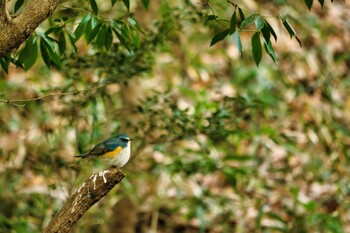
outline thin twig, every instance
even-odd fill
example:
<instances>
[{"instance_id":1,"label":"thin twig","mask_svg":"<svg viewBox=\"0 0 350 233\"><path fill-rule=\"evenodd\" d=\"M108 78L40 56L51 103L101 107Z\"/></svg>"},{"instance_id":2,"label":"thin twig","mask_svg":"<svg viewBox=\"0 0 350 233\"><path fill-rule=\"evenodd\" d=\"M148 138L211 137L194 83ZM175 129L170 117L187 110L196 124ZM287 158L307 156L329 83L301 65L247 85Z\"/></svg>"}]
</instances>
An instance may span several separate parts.
<instances>
[{"instance_id":1,"label":"thin twig","mask_svg":"<svg viewBox=\"0 0 350 233\"><path fill-rule=\"evenodd\" d=\"M63 5L60 5L60 7L67 9L78 11L80 11L88 14L92 14L92 13L86 10L81 8L77 8Z\"/></svg>"},{"instance_id":2,"label":"thin twig","mask_svg":"<svg viewBox=\"0 0 350 233\"><path fill-rule=\"evenodd\" d=\"M258 12L255 12L242 8L237 4L230 0L227 0L227 4L228 3L235 7L235 11L237 7L238 8L242 10L244 12L251 14L258 14L264 18L279 18L278 16L270 15L262 15ZM209 0L205 3L197 3L208 7L215 17L215 19L218 23L219 21L219 19L213 8L209 2Z\"/></svg>"},{"instance_id":3,"label":"thin twig","mask_svg":"<svg viewBox=\"0 0 350 233\"><path fill-rule=\"evenodd\" d=\"M245 9L242 8L238 5L230 0L228 0L226 1L235 7L236 10L236 8L240 8L241 10L250 14L259 14L261 17L266 18L278 18L278 16L274 15L276 16L270 15L262 15L258 12L255 12Z\"/></svg>"},{"instance_id":4,"label":"thin twig","mask_svg":"<svg viewBox=\"0 0 350 233\"><path fill-rule=\"evenodd\" d=\"M100 85L99 86L85 89L72 91L68 92L55 92L44 95L38 97L26 99L22 99L4 100L0 100L0 103L11 104L17 106L25 106L17 103L29 102L36 101L44 99L48 97L55 96L64 96L78 94L84 92L95 90L97 90L107 85L105 83Z\"/></svg>"}]
</instances>

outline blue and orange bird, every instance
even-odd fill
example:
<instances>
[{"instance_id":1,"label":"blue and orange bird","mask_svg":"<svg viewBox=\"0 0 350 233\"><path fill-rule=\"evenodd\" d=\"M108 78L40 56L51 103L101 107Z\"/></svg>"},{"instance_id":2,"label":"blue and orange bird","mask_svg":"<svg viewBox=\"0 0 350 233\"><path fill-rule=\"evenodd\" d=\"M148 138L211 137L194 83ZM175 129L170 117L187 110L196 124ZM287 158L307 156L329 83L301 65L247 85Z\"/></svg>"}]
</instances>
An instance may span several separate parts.
<instances>
[{"instance_id":1,"label":"blue and orange bird","mask_svg":"<svg viewBox=\"0 0 350 233\"><path fill-rule=\"evenodd\" d=\"M124 134L120 134L110 138L94 146L88 153L78 155L74 156L82 158L92 157L103 158L108 165L119 168L123 167L128 161L130 157L130 148L132 139L130 139L128 135Z\"/></svg>"}]
</instances>

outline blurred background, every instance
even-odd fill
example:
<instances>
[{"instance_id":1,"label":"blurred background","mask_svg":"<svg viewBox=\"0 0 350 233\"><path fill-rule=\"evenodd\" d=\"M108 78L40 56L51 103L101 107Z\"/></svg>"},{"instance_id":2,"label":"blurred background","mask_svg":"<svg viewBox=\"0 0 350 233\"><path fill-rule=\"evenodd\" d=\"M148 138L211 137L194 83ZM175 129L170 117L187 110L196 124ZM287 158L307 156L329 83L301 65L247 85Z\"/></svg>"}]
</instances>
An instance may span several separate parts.
<instances>
[{"instance_id":1,"label":"blurred background","mask_svg":"<svg viewBox=\"0 0 350 233\"><path fill-rule=\"evenodd\" d=\"M0 232L39 232L61 208L69 196L92 174L106 168L99 160L75 160L73 156L91 149L93 145L121 132L126 133L133 139L131 161L122 169L127 177L85 214L75 226L75 232L339 232L350 232L350 149L350 93L350 2L326 1L323 10L317 1L309 12L303 1L270 1L236 1L241 8L267 15L287 14L303 46L290 37L280 21L272 17L267 19L278 35L277 44L272 40L278 60L275 64L265 52L258 68L255 64L251 50L250 39L253 33L248 30L241 33L243 58L239 53L231 36L210 48L210 41L215 34L224 28L214 20L206 20L214 11L220 17L230 19L234 7L225 1L210 1L212 9L198 1L151 1L148 11L137 1L131 1L130 16L143 28L134 41L132 52L121 45L116 38L108 51L103 52L88 44L82 36L77 42L78 53L71 53L72 47L63 52L62 67L47 67L41 58L27 72L11 65L7 73L0 71L0 100L32 99L52 93L60 93L35 101L0 104ZM52 26L59 17L79 17L84 15L80 1L63 1L52 17L38 28L38 32ZM109 1L97 1L102 18L125 17L127 9L119 1L112 9Z\"/></svg>"}]
</instances>

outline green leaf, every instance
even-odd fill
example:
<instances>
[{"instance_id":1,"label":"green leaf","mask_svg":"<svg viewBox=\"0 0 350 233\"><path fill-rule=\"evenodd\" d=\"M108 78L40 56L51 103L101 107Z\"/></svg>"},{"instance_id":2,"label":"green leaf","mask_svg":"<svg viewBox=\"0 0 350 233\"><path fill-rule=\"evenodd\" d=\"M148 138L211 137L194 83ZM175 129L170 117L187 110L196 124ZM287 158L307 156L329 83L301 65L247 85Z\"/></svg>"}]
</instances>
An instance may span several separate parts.
<instances>
[{"instance_id":1,"label":"green leaf","mask_svg":"<svg viewBox=\"0 0 350 233\"><path fill-rule=\"evenodd\" d=\"M236 10L235 10L232 15L231 17L230 24L230 34L231 34L236 31Z\"/></svg>"},{"instance_id":2,"label":"green leaf","mask_svg":"<svg viewBox=\"0 0 350 233\"><path fill-rule=\"evenodd\" d=\"M44 58L43 53L42 55L45 63L49 66L50 62L51 61L59 67L61 67L61 61L59 56L57 52L56 51L56 47L53 39L45 36L46 35L41 35L40 46L41 52L46 54L47 56L48 57ZM45 59L48 59L48 60L45 61Z\"/></svg>"},{"instance_id":3,"label":"green leaf","mask_svg":"<svg viewBox=\"0 0 350 233\"><path fill-rule=\"evenodd\" d=\"M113 30L115 33L121 44L122 44L127 47L129 47L127 45L129 44L126 43L126 39L122 36L122 34L113 28Z\"/></svg>"},{"instance_id":4,"label":"green leaf","mask_svg":"<svg viewBox=\"0 0 350 233\"><path fill-rule=\"evenodd\" d=\"M111 0L112 6L114 6L117 1L118 0Z\"/></svg>"},{"instance_id":5,"label":"green leaf","mask_svg":"<svg viewBox=\"0 0 350 233\"><path fill-rule=\"evenodd\" d=\"M261 30L262 33L264 38L266 41L270 41L270 31L267 25L265 24L263 28Z\"/></svg>"},{"instance_id":6,"label":"green leaf","mask_svg":"<svg viewBox=\"0 0 350 233\"><path fill-rule=\"evenodd\" d=\"M138 23L132 18L128 17L128 22L135 28L144 35L146 34L144 32Z\"/></svg>"},{"instance_id":7,"label":"green leaf","mask_svg":"<svg viewBox=\"0 0 350 233\"><path fill-rule=\"evenodd\" d=\"M127 8L128 12L130 9L130 1L128 0L122 0L124 4Z\"/></svg>"},{"instance_id":8,"label":"green leaf","mask_svg":"<svg viewBox=\"0 0 350 233\"><path fill-rule=\"evenodd\" d=\"M301 48L302 46L302 44L300 39L296 36L295 37L298 42L300 46Z\"/></svg>"},{"instance_id":9,"label":"green leaf","mask_svg":"<svg viewBox=\"0 0 350 233\"><path fill-rule=\"evenodd\" d=\"M40 42L40 50L42 58L45 64L49 67L51 67L51 63L48 52L47 51L44 45L44 43L42 39Z\"/></svg>"},{"instance_id":10,"label":"green leaf","mask_svg":"<svg viewBox=\"0 0 350 233\"><path fill-rule=\"evenodd\" d=\"M296 33L294 29L292 27L288 22L286 18L281 16L282 21L284 26L290 35L290 39L291 38L296 35Z\"/></svg>"},{"instance_id":11,"label":"green leaf","mask_svg":"<svg viewBox=\"0 0 350 233\"><path fill-rule=\"evenodd\" d=\"M89 0L90 5L92 9L96 16L98 13L98 7L95 0Z\"/></svg>"},{"instance_id":12,"label":"green leaf","mask_svg":"<svg viewBox=\"0 0 350 233\"><path fill-rule=\"evenodd\" d=\"M22 48L19 53L18 60L23 63L26 58L26 57L30 56L30 53L32 49L34 42L34 37L32 36L30 36L27 40L24 47L23 46L23 50Z\"/></svg>"},{"instance_id":13,"label":"green leaf","mask_svg":"<svg viewBox=\"0 0 350 233\"><path fill-rule=\"evenodd\" d=\"M85 31L84 29L85 38L87 38L90 33L91 33L93 25L94 25L93 22L92 23L94 17L91 16L88 21L87 20L85 27L84 26Z\"/></svg>"},{"instance_id":14,"label":"green leaf","mask_svg":"<svg viewBox=\"0 0 350 233\"><path fill-rule=\"evenodd\" d=\"M255 20L255 25L257 30L261 30L265 25L264 21L261 15L259 15Z\"/></svg>"},{"instance_id":15,"label":"green leaf","mask_svg":"<svg viewBox=\"0 0 350 233\"><path fill-rule=\"evenodd\" d=\"M137 23L133 18L129 17L127 18L129 19L127 19L130 24L134 27L138 24Z\"/></svg>"},{"instance_id":16,"label":"green leaf","mask_svg":"<svg viewBox=\"0 0 350 233\"><path fill-rule=\"evenodd\" d=\"M253 23L256 17L256 14L253 14L249 16L249 17L242 21L241 25L241 29L240 27L241 31L243 29L252 23Z\"/></svg>"},{"instance_id":17,"label":"green leaf","mask_svg":"<svg viewBox=\"0 0 350 233\"><path fill-rule=\"evenodd\" d=\"M280 16L282 20L284 26L290 35L291 39L294 36L298 42L300 46L302 46L301 42L297 36L295 31L292 27L288 22L286 18L282 16Z\"/></svg>"},{"instance_id":18,"label":"green leaf","mask_svg":"<svg viewBox=\"0 0 350 233\"><path fill-rule=\"evenodd\" d=\"M242 50L242 44L239 32L237 29L233 34L233 38L239 52L241 56L243 55Z\"/></svg>"},{"instance_id":19,"label":"green leaf","mask_svg":"<svg viewBox=\"0 0 350 233\"><path fill-rule=\"evenodd\" d=\"M37 41L36 37L32 36L30 36L25 45L23 49L19 52L18 61L23 64L23 67L25 70L26 71L34 65L37 59L38 53Z\"/></svg>"},{"instance_id":20,"label":"green leaf","mask_svg":"<svg viewBox=\"0 0 350 233\"><path fill-rule=\"evenodd\" d=\"M118 20L114 19L113 21L112 19L110 26L111 24L112 29L116 35L122 45L123 45L130 51L129 43L126 42L129 40L128 36L124 34L121 30L121 28L124 23L123 21Z\"/></svg>"},{"instance_id":21,"label":"green leaf","mask_svg":"<svg viewBox=\"0 0 350 233\"><path fill-rule=\"evenodd\" d=\"M44 47L45 46L50 58L54 64L55 63L58 67L61 67L61 61L59 56L58 53L56 53L55 49L48 44L47 45L45 41L44 43Z\"/></svg>"},{"instance_id":22,"label":"green leaf","mask_svg":"<svg viewBox=\"0 0 350 233\"><path fill-rule=\"evenodd\" d=\"M86 30L86 35L85 33L86 40L88 44L95 38L100 29L103 23L94 17L92 17L90 21L90 24L87 24L86 29L91 28L88 30Z\"/></svg>"},{"instance_id":23,"label":"green leaf","mask_svg":"<svg viewBox=\"0 0 350 233\"><path fill-rule=\"evenodd\" d=\"M14 12L16 12L23 6L24 2L24 0L17 0L14 6Z\"/></svg>"},{"instance_id":24,"label":"green leaf","mask_svg":"<svg viewBox=\"0 0 350 233\"><path fill-rule=\"evenodd\" d=\"M73 49L73 52L76 53L77 53L77 49L75 43L75 35L71 29L67 27L66 29L65 27L65 31L67 32L66 34L68 38L69 42Z\"/></svg>"},{"instance_id":25,"label":"green leaf","mask_svg":"<svg viewBox=\"0 0 350 233\"><path fill-rule=\"evenodd\" d=\"M45 31L45 35L48 35L52 33L57 33L62 30L62 26L55 26L51 27L47 30Z\"/></svg>"},{"instance_id":26,"label":"green leaf","mask_svg":"<svg viewBox=\"0 0 350 233\"><path fill-rule=\"evenodd\" d=\"M4 56L5 57L1 57L0 60L0 64L3 70L7 73L8 73L8 69L9 63L10 63L8 58Z\"/></svg>"},{"instance_id":27,"label":"green leaf","mask_svg":"<svg viewBox=\"0 0 350 233\"><path fill-rule=\"evenodd\" d=\"M79 24L75 30L74 33L75 37L75 41L77 41L82 35L85 29L87 22L89 22L91 19L91 15L89 14L87 15L85 15L81 20Z\"/></svg>"},{"instance_id":28,"label":"green leaf","mask_svg":"<svg viewBox=\"0 0 350 233\"><path fill-rule=\"evenodd\" d=\"M268 28L270 32L273 36L275 40L276 42L277 40L277 36L274 30L270 24L266 21L265 22L265 23Z\"/></svg>"},{"instance_id":29,"label":"green leaf","mask_svg":"<svg viewBox=\"0 0 350 233\"><path fill-rule=\"evenodd\" d=\"M305 2L305 3L309 9L310 11L311 9L313 4L313 0L304 0Z\"/></svg>"},{"instance_id":30,"label":"green leaf","mask_svg":"<svg viewBox=\"0 0 350 233\"><path fill-rule=\"evenodd\" d=\"M74 37L73 37L69 34L68 33L68 38L69 42L72 47L74 53L77 53L77 48L75 44L75 40Z\"/></svg>"},{"instance_id":31,"label":"green leaf","mask_svg":"<svg viewBox=\"0 0 350 233\"><path fill-rule=\"evenodd\" d=\"M255 32L257 33L254 33L251 39L252 47L252 51L255 62L257 66L258 66L261 60L262 56L262 48L260 38L260 32Z\"/></svg>"},{"instance_id":32,"label":"green leaf","mask_svg":"<svg viewBox=\"0 0 350 233\"><path fill-rule=\"evenodd\" d=\"M134 45L138 48L140 47L140 42L139 33L138 35L137 31L133 30L131 33L132 40Z\"/></svg>"},{"instance_id":33,"label":"green leaf","mask_svg":"<svg viewBox=\"0 0 350 233\"><path fill-rule=\"evenodd\" d=\"M125 34L125 37L129 39L130 40L131 40L130 31L129 25L123 24L121 27L121 31L124 36Z\"/></svg>"},{"instance_id":34,"label":"green leaf","mask_svg":"<svg viewBox=\"0 0 350 233\"><path fill-rule=\"evenodd\" d=\"M241 21L244 21L245 20L245 16L241 8L238 8L239 13Z\"/></svg>"},{"instance_id":35,"label":"green leaf","mask_svg":"<svg viewBox=\"0 0 350 233\"><path fill-rule=\"evenodd\" d=\"M38 55L38 47L37 40L35 40L33 45L32 48L30 56L29 56L25 59L23 64L24 66L25 71L29 70L35 63L37 59Z\"/></svg>"},{"instance_id":36,"label":"green leaf","mask_svg":"<svg viewBox=\"0 0 350 233\"><path fill-rule=\"evenodd\" d=\"M54 39L44 34L40 34L41 39L45 41L47 44L53 48L55 48L55 47L58 42Z\"/></svg>"},{"instance_id":37,"label":"green leaf","mask_svg":"<svg viewBox=\"0 0 350 233\"><path fill-rule=\"evenodd\" d=\"M107 27L106 33L105 46L106 50L108 51L110 48L112 44L113 40L112 30L111 27Z\"/></svg>"},{"instance_id":38,"label":"green leaf","mask_svg":"<svg viewBox=\"0 0 350 233\"><path fill-rule=\"evenodd\" d=\"M218 42L222 40L229 34L230 30L231 29L225 29L225 30L220 32L215 35L214 36L211 41L210 46L212 46Z\"/></svg>"},{"instance_id":39,"label":"green leaf","mask_svg":"<svg viewBox=\"0 0 350 233\"><path fill-rule=\"evenodd\" d=\"M268 41L264 40L264 46L265 50L276 64L277 60L277 58L274 50L272 46L272 44L270 40Z\"/></svg>"},{"instance_id":40,"label":"green leaf","mask_svg":"<svg viewBox=\"0 0 350 233\"><path fill-rule=\"evenodd\" d=\"M142 3L145 9L148 11L150 2L149 0L141 0Z\"/></svg>"},{"instance_id":41,"label":"green leaf","mask_svg":"<svg viewBox=\"0 0 350 233\"><path fill-rule=\"evenodd\" d=\"M318 1L320 4L323 9L324 4L324 0L318 0Z\"/></svg>"},{"instance_id":42,"label":"green leaf","mask_svg":"<svg viewBox=\"0 0 350 233\"><path fill-rule=\"evenodd\" d=\"M104 25L102 25L96 37L95 43L97 47L101 48L105 46L105 42L106 36L107 27Z\"/></svg>"},{"instance_id":43,"label":"green leaf","mask_svg":"<svg viewBox=\"0 0 350 233\"><path fill-rule=\"evenodd\" d=\"M111 24L112 28L120 30L118 29L121 29L122 25L126 24L124 22L124 21L116 19L114 19L110 21L110 26Z\"/></svg>"},{"instance_id":44,"label":"green leaf","mask_svg":"<svg viewBox=\"0 0 350 233\"><path fill-rule=\"evenodd\" d=\"M59 35L58 45L60 54L63 54L65 52L66 48L66 40L65 35L61 30L61 33Z\"/></svg>"}]
</instances>

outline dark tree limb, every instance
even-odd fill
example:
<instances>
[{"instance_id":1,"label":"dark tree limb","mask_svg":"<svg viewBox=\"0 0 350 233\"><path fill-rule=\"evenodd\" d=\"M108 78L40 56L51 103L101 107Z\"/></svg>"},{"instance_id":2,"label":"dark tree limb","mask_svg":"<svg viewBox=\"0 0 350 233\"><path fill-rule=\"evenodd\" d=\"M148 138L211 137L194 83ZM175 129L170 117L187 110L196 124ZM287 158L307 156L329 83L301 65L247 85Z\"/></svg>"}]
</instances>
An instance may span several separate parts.
<instances>
[{"instance_id":1,"label":"dark tree limb","mask_svg":"<svg viewBox=\"0 0 350 233\"><path fill-rule=\"evenodd\" d=\"M74 224L85 214L88 209L102 198L117 184L125 177L125 174L119 170L115 168L110 168L110 169L102 171L91 176L83 183L80 187L69 199L60 211L43 230L43 233L59 233L70 232Z\"/></svg>"},{"instance_id":2,"label":"dark tree limb","mask_svg":"<svg viewBox=\"0 0 350 233\"><path fill-rule=\"evenodd\" d=\"M58 5L59 0L39 0L31 1L22 14L14 18L10 16L6 7L6 0L0 0L0 57L3 57L4 55L20 46L20 44L24 42L39 25L41 23L52 14Z\"/></svg>"}]
</instances>

